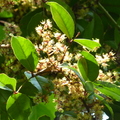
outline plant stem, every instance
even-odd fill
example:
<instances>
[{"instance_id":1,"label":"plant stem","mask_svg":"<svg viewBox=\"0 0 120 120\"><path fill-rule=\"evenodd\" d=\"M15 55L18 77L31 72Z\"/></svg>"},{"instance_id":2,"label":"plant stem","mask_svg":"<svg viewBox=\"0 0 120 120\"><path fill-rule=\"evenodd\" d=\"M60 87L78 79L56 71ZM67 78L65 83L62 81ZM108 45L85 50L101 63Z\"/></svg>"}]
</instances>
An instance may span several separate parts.
<instances>
[{"instance_id":1,"label":"plant stem","mask_svg":"<svg viewBox=\"0 0 120 120\"><path fill-rule=\"evenodd\" d=\"M98 2L99 7L101 8L106 15L111 21L114 25L114 26L118 28L119 31L120 29L120 27L110 14L108 12L101 4L101 3Z\"/></svg>"},{"instance_id":2,"label":"plant stem","mask_svg":"<svg viewBox=\"0 0 120 120\"><path fill-rule=\"evenodd\" d=\"M89 107L88 107L86 103L82 98L81 100L83 103L88 113L90 113Z\"/></svg>"}]
</instances>

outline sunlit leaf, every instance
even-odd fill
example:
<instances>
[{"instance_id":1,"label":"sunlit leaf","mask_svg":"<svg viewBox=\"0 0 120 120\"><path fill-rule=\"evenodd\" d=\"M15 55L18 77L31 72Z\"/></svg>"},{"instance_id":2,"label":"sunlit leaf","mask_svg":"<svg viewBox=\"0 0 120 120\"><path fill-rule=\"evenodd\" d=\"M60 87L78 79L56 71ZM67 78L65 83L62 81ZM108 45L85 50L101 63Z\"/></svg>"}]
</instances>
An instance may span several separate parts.
<instances>
[{"instance_id":1,"label":"sunlit leaf","mask_svg":"<svg viewBox=\"0 0 120 120\"><path fill-rule=\"evenodd\" d=\"M119 87L116 85L109 82L97 81L94 83L96 89L98 90L103 94L117 101L120 101L120 87Z\"/></svg>"},{"instance_id":2,"label":"sunlit leaf","mask_svg":"<svg viewBox=\"0 0 120 120\"><path fill-rule=\"evenodd\" d=\"M67 37L71 39L73 37L75 28L73 19L72 18L68 11L62 6L56 2L47 2L47 5L51 6L50 7L50 8L52 15L53 18L60 30L65 34L66 34Z\"/></svg>"},{"instance_id":3,"label":"sunlit leaf","mask_svg":"<svg viewBox=\"0 0 120 120\"><path fill-rule=\"evenodd\" d=\"M93 81L97 79L95 78L97 78L99 73L99 69L98 64L94 56L91 54L85 51L82 51L81 53L84 57L86 59L87 67L87 76L88 80ZM79 69L80 69L80 68L79 67Z\"/></svg>"},{"instance_id":4,"label":"sunlit leaf","mask_svg":"<svg viewBox=\"0 0 120 120\"><path fill-rule=\"evenodd\" d=\"M35 69L38 62L38 55L36 51L34 46L31 41L22 37L18 36L19 37L15 36L13 37L12 38L11 42L12 48L13 50L15 55L22 65L30 71L34 71L34 69Z\"/></svg>"},{"instance_id":5,"label":"sunlit leaf","mask_svg":"<svg viewBox=\"0 0 120 120\"><path fill-rule=\"evenodd\" d=\"M6 107L7 110L11 117L16 120L27 120L31 110L31 105L30 100L26 95L19 93L18 94L14 94L10 96L7 102Z\"/></svg>"},{"instance_id":6,"label":"sunlit leaf","mask_svg":"<svg viewBox=\"0 0 120 120\"><path fill-rule=\"evenodd\" d=\"M92 82L90 81L86 81L85 84L85 90L89 93L94 93L94 87Z\"/></svg>"},{"instance_id":7,"label":"sunlit leaf","mask_svg":"<svg viewBox=\"0 0 120 120\"><path fill-rule=\"evenodd\" d=\"M101 46L100 43L87 39L74 39L74 41L81 45L82 46L83 46L92 51L93 51L100 47Z\"/></svg>"},{"instance_id":8,"label":"sunlit leaf","mask_svg":"<svg viewBox=\"0 0 120 120\"><path fill-rule=\"evenodd\" d=\"M56 108L55 110L56 103L53 102L54 96L53 94L50 96L49 97L48 103L46 103L42 102L32 108L32 111L30 115L28 120L37 120L41 117L46 115L46 116L50 117L50 120L54 120L55 116Z\"/></svg>"},{"instance_id":9,"label":"sunlit leaf","mask_svg":"<svg viewBox=\"0 0 120 120\"><path fill-rule=\"evenodd\" d=\"M0 12L0 18L9 18L13 17L13 14L10 12L3 10L5 11Z\"/></svg>"},{"instance_id":10,"label":"sunlit leaf","mask_svg":"<svg viewBox=\"0 0 120 120\"><path fill-rule=\"evenodd\" d=\"M0 74L0 89L11 91L15 91L16 89L16 79L8 77L6 74Z\"/></svg>"},{"instance_id":11,"label":"sunlit leaf","mask_svg":"<svg viewBox=\"0 0 120 120\"><path fill-rule=\"evenodd\" d=\"M88 71L86 59L84 58L80 58L78 61L77 65L79 70L79 72L84 80L87 81L88 79L87 74L88 76Z\"/></svg>"}]
</instances>

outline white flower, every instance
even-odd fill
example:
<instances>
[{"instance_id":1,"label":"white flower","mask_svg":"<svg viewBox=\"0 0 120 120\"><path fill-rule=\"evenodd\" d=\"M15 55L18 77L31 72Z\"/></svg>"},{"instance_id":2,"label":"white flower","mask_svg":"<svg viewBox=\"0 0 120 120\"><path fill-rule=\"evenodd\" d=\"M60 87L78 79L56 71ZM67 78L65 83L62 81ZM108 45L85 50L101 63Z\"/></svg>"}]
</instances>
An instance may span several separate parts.
<instances>
[{"instance_id":1,"label":"white flower","mask_svg":"<svg viewBox=\"0 0 120 120\"><path fill-rule=\"evenodd\" d=\"M61 33L54 33L54 37L57 38L61 36Z\"/></svg>"},{"instance_id":2,"label":"white flower","mask_svg":"<svg viewBox=\"0 0 120 120\"><path fill-rule=\"evenodd\" d=\"M59 41L61 42L66 39L66 38L65 34L64 34L60 36Z\"/></svg>"},{"instance_id":3,"label":"white flower","mask_svg":"<svg viewBox=\"0 0 120 120\"><path fill-rule=\"evenodd\" d=\"M49 29L52 27L52 23L48 18L46 22L46 23Z\"/></svg>"},{"instance_id":4,"label":"white flower","mask_svg":"<svg viewBox=\"0 0 120 120\"><path fill-rule=\"evenodd\" d=\"M43 28L41 27L43 26L39 26L35 28L36 32L41 36Z\"/></svg>"}]
</instances>

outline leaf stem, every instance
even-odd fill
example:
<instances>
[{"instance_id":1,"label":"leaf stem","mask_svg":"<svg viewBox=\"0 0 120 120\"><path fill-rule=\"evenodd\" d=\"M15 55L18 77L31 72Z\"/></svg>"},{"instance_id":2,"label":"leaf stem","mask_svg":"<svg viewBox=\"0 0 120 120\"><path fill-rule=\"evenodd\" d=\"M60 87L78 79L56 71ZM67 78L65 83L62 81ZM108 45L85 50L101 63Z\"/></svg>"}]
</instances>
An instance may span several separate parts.
<instances>
[{"instance_id":1,"label":"leaf stem","mask_svg":"<svg viewBox=\"0 0 120 120\"><path fill-rule=\"evenodd\" d=\"M101 9L111 21L114 25L114 26L118 28L119 31L120 29L120 27L110 14L108 12L101 4L99 1L98 4Z\"/></svg>"}]
</instances>

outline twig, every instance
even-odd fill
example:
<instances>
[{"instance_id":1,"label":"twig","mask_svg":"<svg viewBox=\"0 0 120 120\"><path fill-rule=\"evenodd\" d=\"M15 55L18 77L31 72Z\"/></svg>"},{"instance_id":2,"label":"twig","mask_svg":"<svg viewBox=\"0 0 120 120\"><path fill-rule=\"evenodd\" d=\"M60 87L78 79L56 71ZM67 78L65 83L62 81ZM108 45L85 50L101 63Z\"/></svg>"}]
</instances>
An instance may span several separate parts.
<instances>
[{"instance_id":1,"label":"twig","mask_svg":"<svg viewBox=\"0 0 120 120\"><path fill-rule=\"evenodd\" d=\"M101 4L99 1L98 4L101 9L102 11L103 9L103 11L106 15L111 21L114 25L114 26L118 28L119 31L120 29L120 27L110 14L108 12Z\"/></svg>"}]
</instances>

